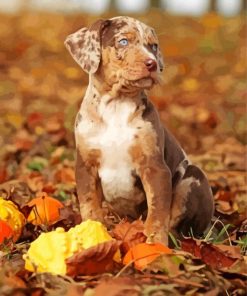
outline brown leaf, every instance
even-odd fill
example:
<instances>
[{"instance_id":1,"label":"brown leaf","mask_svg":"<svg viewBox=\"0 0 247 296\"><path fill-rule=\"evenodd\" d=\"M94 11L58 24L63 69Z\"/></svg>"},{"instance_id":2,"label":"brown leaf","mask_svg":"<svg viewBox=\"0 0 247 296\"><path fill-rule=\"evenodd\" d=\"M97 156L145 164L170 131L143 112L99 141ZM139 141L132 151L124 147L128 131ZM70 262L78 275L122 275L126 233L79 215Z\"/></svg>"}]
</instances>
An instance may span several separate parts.
<instances>
[{"instance_id":1,"label":"brown leaf","mask_svg":"<svg viewBox=\"0 0 247 296\"><path fill-rule=\"evenodd\" d=\"M14 152L19 151L29 151L33 145L34 141L34 138L29 134L27 130L23 129L22 129L18 131L15 138L14 137L13 146L14 144L13 149Z\"/></svg>"},{"instance_id":2,"label":"brown leaf","mask_svg":"<svg viewBox=\"0 0 247 296\"><path fill-rule=\"evenodd\" d=\"M229 267L234 263L235 263L237 259L235 258L233 258L226 252L221 251L217 246L211 245L204 245L201 249L201 253L202 259L206 264L210 265L214 268L219 269L225 267Z\"/></svg>"},{"instance_id":3,"label":"brown leaf","mask_svg":"<svg viewBox=\"0 0 247 296\"><path fill-rule=\"evenodd\" d=\"M67 205L67 206L60 209L59 210L59 219L54 225L54 227L63 227L64 229L68 229L76 225L81 223L82 219L81 220L81 215L79 212L75 212L73 209L72 205Z\"/></svg>"},{"instance_id":4,"label":"brown leaf","mask_svg":"<svg viewBox=\"0 0 247 296\"><path fill-rule=\"evenodd\" d=\"M222 190L218 190L215 196L215 200L229 201L233 199L234 195L231 191L227 190L226 190L220 189Z\"/></svg>"},{"instance_id":5,"label":"brown leaf","mask_svg":"<svg viewBox=\"0 0 247 296\"><path fill-rule=\"evenodd\" d=\"M137 220L131 223L127 221L123 221L122 223L117 224L112 232L114 237L117 239L122 241L121 250L124 254L127 253L128 250L135 245L146 241L146 237L144 234L144 225L142 221L141 220Z\"/></svg>"},{"instance_id":6,"label":"brown leaf","mask_svg":"<svg viewBox=\"0 0 247 296\"><path fill-rule=\"evenodd\" d=\"M232 258L238 259L242 259L241 250L239 246L232 246L220 244L216 244L218 245L213 245L214 248L220 251L226 253L224 254Z\"/></svg>"},{"instance_id":7,"label":"brown leaf","mask_svg":"<svg viewBox=\"0 0 247 296\"><path fill-rule=\"evenodd\" d=\"M61 129L63 128L63 121L62 116L63 118L62 114L54 114L52 118L51 116L47 121L46 120L45 127L48 133L53 133L57 132Z\"/></svg>"},{"instance_id":8,"label":"brown leaf","mask_svg":"<svg viewBox=\"0 0 247 296\"><path fill-rule=\"evenodd\" d=\"M28 185L28 186L32 192L40 192L44 186L46 179L45 181L45 176L38 172L32 172L26 176L26 181Z\"/></svg>"},{"instance_id":9,"label":"brown leaf","mask_svg":"<svg viewBox=\"0 0 247 296\"><path fill-rule=\"evenodd\" d=\"M191 238L190 238L183 240L181 245L183 250L188 252L199 258L200 258L207 264L213 267L213 268L220 269L225 267L229 267L239 259L242 258L240 254L240 248L235 246L215 245L207 243L203 241L196 240Z\"/></svg>"},{"instance_id":10,"label":"brown leaf","mask_svg":"<svg viewBox=\"0 0 247 296\"><path fill-rule=\"evenodd\" d=\"M201 258L200 250L200 246L201 242L200 241L196 239L188 238L189 239L184 239L181 244L181 249L195 256L196 257Z\"/></svg>"},{"instance_id":11,"label":"brown leaf","mask_svg":"<svg viewBox=\"0 0 247 296\"><path fill-rule=\"evenodd\" d=\"M85 275L89 275L106 272L110 272L114 269L115 265L113 258L119 246L119 242L115 241L116 240L112 240L97 245L93 247L87 249L75 254L66 260L67 268L67 274L71 276Z\"/></svg>"},{"instance_id":12,"label":"brown leaf","mask_svg":"<svg viewBox=\"0 0 247 296\"><path fill-rule=\"evenodd\" d=\"M161 255L157 257L154 261L149 263L145 269L156 273L160 272L165 273L172 277L176 277L184 273L185 271L180 269L180 264L183 263L184 259L182 256L177 256L173 254L161 254Z\"/></svg>"},{"instance_id":13,"label":"brown leaf","mask_svg":"<svg viewBox=\"0 0 247 296\"><path fill-rule=\"evenodd\" d=\"M49 195L53 194L56 190L55 184L52 183L52 182L48 182L45 184L44 185L42 189L42 192L46 192L48 195L51 194Z\"/></svg>"},{"instance_id":14,"label":"brown leaf","mask_svg":"<svg viewBox=\"0 0 247 296\"><path fill-rule=\"evenodd\" d=\"M12 275L6 276L4 277L3 282L7 285L14 288L26 288L26 285L24 281L19 277L15 275L11 274Z\"/></svg>"},{"instance_id":15,"label":"brown leaf","mask_svg":"<svg viewBox=\"0 0 247 296\"><path fill-rule=\"evenodd\" d=\"M111 296L118 296L122 295L129 296L136 296L140 295L140 288L137 284L136 280L134 278L126 277L120 277L122 278L117 278L102 280L99 285L95 288L93 296L100 296L104 295Z\"/></svg>"},{"instance_id":16,"label":"brown leaf","mask_svg":"<svg viewBox=\"0 0 247 296\"><path fill-rule=\"evenodd\" d=\"M20 206L21 206L30 200L31 196L31 193L26 183L18 180L11 180L4 183L0 184L0 196L4 197L12 201Z\"/></svg>"},{"instance_id":17,"label":"brown leaf","mask_svg":"<svg viewBox=\"0 0 247 296\"><path fill-rule=\"evenodd\" d=\"M84 292L84 288L82 286L74 284L68 284L67 290L65 294L62 295L67 296L80 296L84 295L83 292Z\"/></svg>"},{"instance_id":18,"label":"brown leaf","mask_svg":"<svg viewBox=\"0 0 247 296\"><path fill-rule=\"evenodd\" d=\"M7 171L5 166L1 166L0 169L0 184L6 181L7 181L8 175Z\"/></svg>"},{"instance_id":19,"label":"brown leaf","mask_svg":"<svg viewBox=\"0 0 247 296\"><path fill-rule=\"evenodd\" d=\"M55 174L54 176L55 182L60 183L75 183L75 172L73 168L69 167L63 167L59 169L58 169Z\"/></svg>"},{"instance_id":20,"label":"brown leaf","mask_svg":"<svg viewBox=\"0 0 247 296\"><path fill-rule=\"evenodd\" d=\"M27 123L27 125L29 129L33 129L37 126L41 125L44 118L43 114L38 112L34 112L30 114L29 114L26 121Z\"/></svg>"},{"instance_id":21,"label":"brown leaf","mask_svg":"<svg viewBox=\"0 0 247 296\"><path fill-rule=\"evenodd\" d=\"M222 200L218 200L216 203L216 208L217 212L227 215L231 215L238 210L235 208L234 207L234 203Z\"/></svg>"},{"instance_id":22,"label":"brown leaf","mask_svg":"<svg viewBox=\"0 0 247 296\"><path fill-rule=\"evenodd\" d=\"M19 150L27 151L30 150L31 146L32 148L33 142L31 140L27 139L16 139L15 144L16 149Z\"/></svg>"}]
</instances>

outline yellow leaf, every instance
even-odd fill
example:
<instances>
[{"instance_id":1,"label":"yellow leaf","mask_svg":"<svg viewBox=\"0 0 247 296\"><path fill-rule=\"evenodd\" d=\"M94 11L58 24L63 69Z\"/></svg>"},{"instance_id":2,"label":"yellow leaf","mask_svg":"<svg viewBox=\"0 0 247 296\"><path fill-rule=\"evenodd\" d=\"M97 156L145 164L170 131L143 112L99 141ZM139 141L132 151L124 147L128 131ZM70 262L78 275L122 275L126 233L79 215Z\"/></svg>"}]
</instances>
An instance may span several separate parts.
<instances>
[{"instance_id":1,"label":"yellow leaf","mask_svg":"<svg viewBox=\"0 0 247 296\"><path fill-rule=\"evenodd\" d=\"M8 113L6 116L6 121L8 122L17 129L21 127L24 121L24 120L23 116L17 113Z\"/></svg>"},{"instance_id":2,"label":"yellow leaf","mask_svg":"<svg viewBox=\"0 0 247 296\"><path fill-rule=\"evenodd\" d=\"M183 81L182 88L186 91L195 91L199 88L199 84L197 80L193 78L190 78L186 79Z\"/></svg>"},{"instance_id":3,"label":"yellow leaf","mask_svg":"<svg viewBox=\"0 0 247 296\"><path fill-rule=\"evenodd\" d=\"M65 76L69 79L74 79L79 77L80 76L80 72L79 69L78 69L74 67L70 67L66 68L64 72Z\"/></svg>"}]
</instances>

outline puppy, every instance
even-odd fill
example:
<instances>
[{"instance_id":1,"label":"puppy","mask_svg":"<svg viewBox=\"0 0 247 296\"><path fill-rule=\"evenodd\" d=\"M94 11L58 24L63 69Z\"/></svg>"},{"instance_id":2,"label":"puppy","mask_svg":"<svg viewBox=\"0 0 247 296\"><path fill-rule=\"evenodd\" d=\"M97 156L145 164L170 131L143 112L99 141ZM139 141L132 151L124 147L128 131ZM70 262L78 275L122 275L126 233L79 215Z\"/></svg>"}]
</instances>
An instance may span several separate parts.
<instances>
[{"instance_id":1,"label":"puppy","mask_svg":"<svg viewBox=\"0 0 247 296\"><path fill-rule=\"evenodd\" d=\"M162 125L157 111L146 95L145 90L149 89L159 81L159 75L163 69L163 61L157 38L154 29L133 18L120 16L110 19L97 21L88 28L83 28L67 37L65 44L74 59L89 75L89 84L84 98L76 118L75 132L77 156L76 163L76 182L81 214L83 219L93 219L105 222L102 207L103 198L121 217L128 216L136 219L146 210L145 232L147 236L153 235L155 240L168 244L168 235L170 230L176 235L187 234L191 230L195 236L200 236L210 223L214 208L212 192L204 173L196 166L191 163L178 143L168 130Z\"/></svg>"}]
</instances>

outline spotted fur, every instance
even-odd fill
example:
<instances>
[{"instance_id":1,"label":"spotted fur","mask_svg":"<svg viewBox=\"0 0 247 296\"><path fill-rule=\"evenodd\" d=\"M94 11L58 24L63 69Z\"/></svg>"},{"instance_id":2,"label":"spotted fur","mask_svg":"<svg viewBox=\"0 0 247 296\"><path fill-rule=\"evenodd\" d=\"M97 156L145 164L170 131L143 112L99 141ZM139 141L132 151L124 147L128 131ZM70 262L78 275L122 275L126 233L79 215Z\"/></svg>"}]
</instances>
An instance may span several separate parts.
<instances>
[{"instance_id":1,"label":"spotted fur","mask_svg":"<svg viewBox=\"0 0 247 296\"><path fill-rule=\"evenodd\" d=\"M74 59L89 75L89 84L76 119L75 128L76 147L77 151L76 170L77 190L81 213L83 219L89 218L104 221L104 213L102 207L102 200L106 201L111 209L121 217L127 216L136 219L141 215L145 218L145 232L147 236L154 235L155 240L168 244L168 234L171 230L175 235L187 234L193 228L193 235L201 235L210 222L213 211L213 198L208 182L202 171L191 163L177 141L162 124L157 111L147 97L144 89L150 89L154 84L159 82L159 77L164 67L161 52L156 34L152 28L132 18L126 17L118 17L107 20L99 20L89 28L84 28L71 35L66 39L65 44ZM125 38L128 42L124 45L119 41Z\"/></svg>"}]
</instances>

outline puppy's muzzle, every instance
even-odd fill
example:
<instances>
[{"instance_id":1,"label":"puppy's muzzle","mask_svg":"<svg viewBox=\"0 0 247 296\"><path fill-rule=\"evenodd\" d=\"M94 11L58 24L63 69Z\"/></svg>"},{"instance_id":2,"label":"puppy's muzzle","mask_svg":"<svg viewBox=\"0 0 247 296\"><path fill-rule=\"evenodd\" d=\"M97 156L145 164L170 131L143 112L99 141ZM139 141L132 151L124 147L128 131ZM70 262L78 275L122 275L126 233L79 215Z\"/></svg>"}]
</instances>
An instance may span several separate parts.
<instances>
[{"instance_id":1,"label":"puppy's muzzle","mask_svg":"<svg viewBox=\"0 0 247 296\"><path fill-rule=\"evenodd\" d=\"M157 70L157 64L155 60L154 59L150 59L150 58L146 60L144 61L146 62L144 62L149 72L153 72Z\"/></svg>"}]
</instances>

